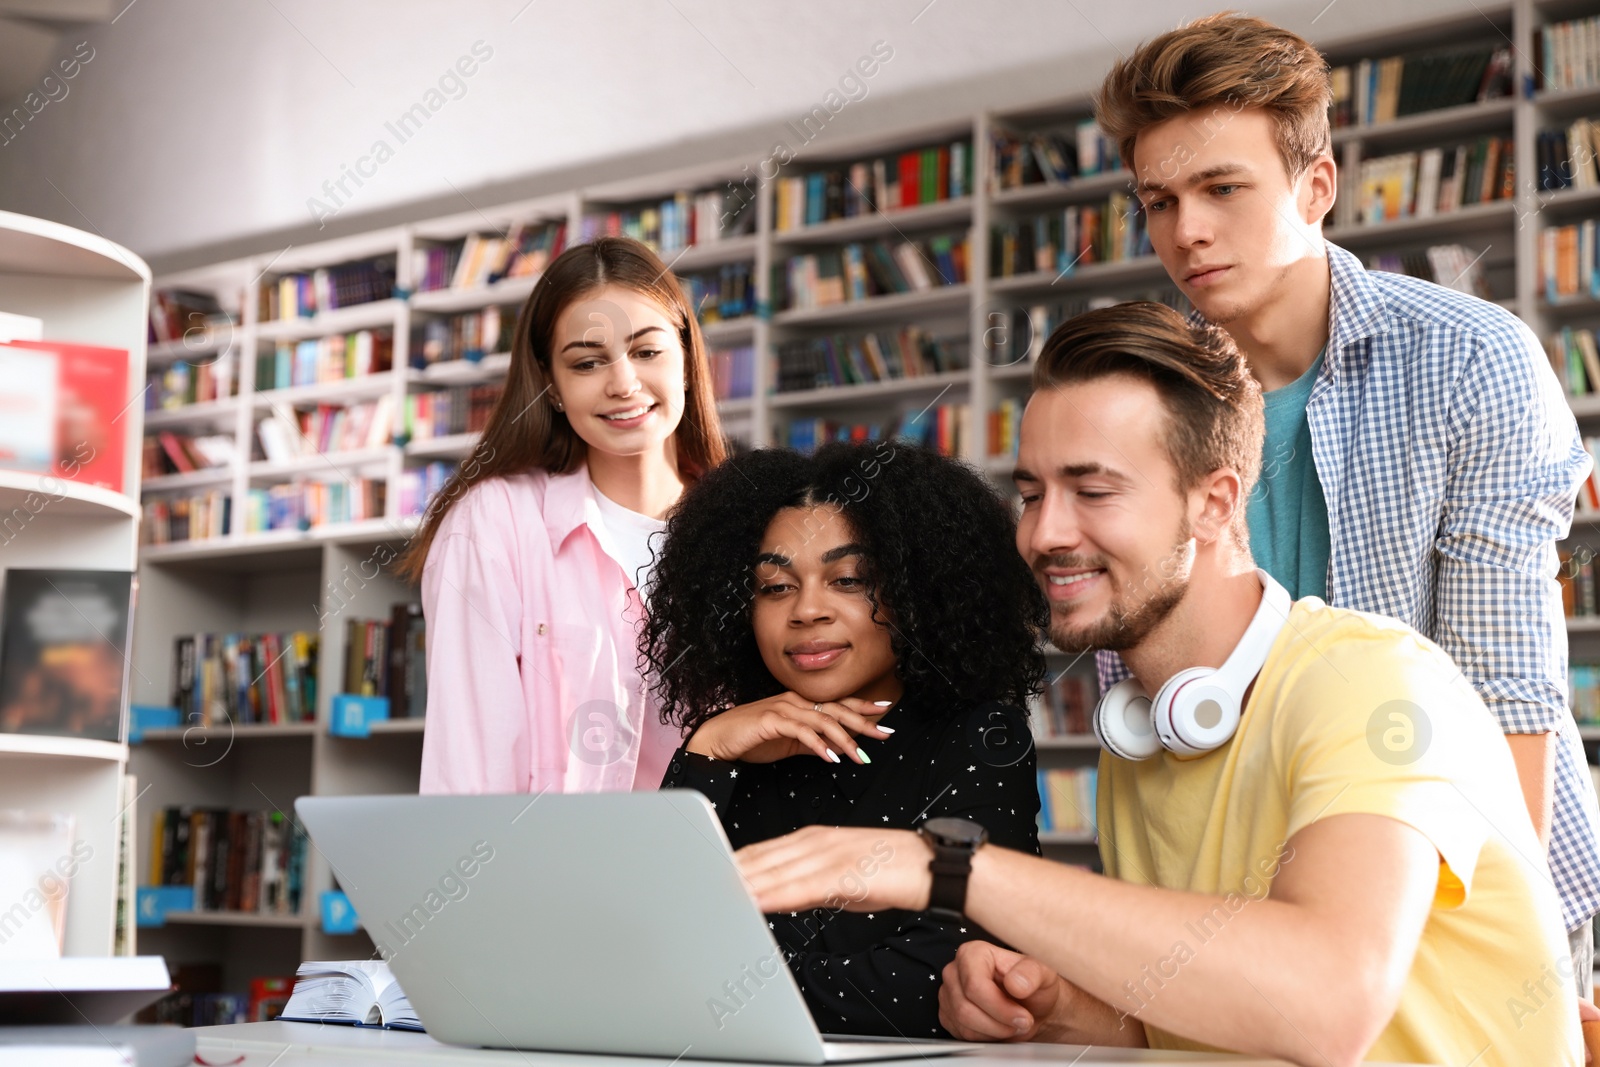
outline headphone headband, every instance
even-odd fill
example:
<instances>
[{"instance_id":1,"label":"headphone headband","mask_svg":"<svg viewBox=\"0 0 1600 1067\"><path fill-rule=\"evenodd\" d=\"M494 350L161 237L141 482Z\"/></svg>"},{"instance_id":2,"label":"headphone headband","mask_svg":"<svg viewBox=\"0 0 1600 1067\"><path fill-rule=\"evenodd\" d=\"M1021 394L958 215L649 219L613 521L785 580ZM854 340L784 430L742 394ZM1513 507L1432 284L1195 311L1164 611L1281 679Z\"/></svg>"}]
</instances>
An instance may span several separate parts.
<instances>
[{"instance_id":1,"label":"headphone headband","mask_svg":"<svg viewBox=\"0 0 1600 1067\"><path fill-rule=\"evenodd\" d=\"M1256 573L1263 586L1262 599L1248 627L1233 651L1214 677L1214 681L1241 696L1265 664L1266 659L1287 621L1293 602L1285 588L1263 569L1257 568Z\"/></svg>"}]
</instances>

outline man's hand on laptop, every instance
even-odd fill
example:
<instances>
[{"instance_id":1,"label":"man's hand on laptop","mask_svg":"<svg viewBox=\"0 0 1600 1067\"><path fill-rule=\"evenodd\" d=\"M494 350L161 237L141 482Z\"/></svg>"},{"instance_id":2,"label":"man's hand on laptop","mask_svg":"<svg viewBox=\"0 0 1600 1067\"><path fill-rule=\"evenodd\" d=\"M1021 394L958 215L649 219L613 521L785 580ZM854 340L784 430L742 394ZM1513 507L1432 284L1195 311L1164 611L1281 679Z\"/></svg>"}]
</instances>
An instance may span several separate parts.
<instances>
[{"instance_id":1,"label":"man's hand on laptop","mask_svg":"<svg viewBox=\"0 0 1600 1067\"><path fill-rule=\"evenodd\" d=\"M703 723L691 736L686 745L687 751L721 760L739 760L762 764L801 754L812 754L836 764L847 758L857 763L866 762L854 738L865 735L882 741L894 731L880 729L876 722L888 711L891 701L879 703L848 697L838 701L813 702L791 691L724 710Z\"/></svg>"},{"instance_id":2,"label":"man's hand on laptop","mask_svg":"<svg viewBox=\"0 0 1600 1067\"><path fill-rule=\"evenodd\" d=\"M913 911L926 910L930 897L932 848L914 831L809 826L793 833L741 848L736 854L741 872L763 913L782 912L823 907L865 912L896 908Z\"/></svg>"},{"instance_id":3,"label":"man's hand on laptop","mask_svg":"<svg viewBox=\"0 0 1600 1067\"><path fill-rule=\"evenodd\" d=\"M1146 1043L1142 1024L1130 1017L1119 1018L1116 1011L1069 982L1043 962L984 941L962 943L954 960L944 968L939 995L941 1023L957 1040L1116 1044L1143 1047Z\"/></svg>"}]
</instances>

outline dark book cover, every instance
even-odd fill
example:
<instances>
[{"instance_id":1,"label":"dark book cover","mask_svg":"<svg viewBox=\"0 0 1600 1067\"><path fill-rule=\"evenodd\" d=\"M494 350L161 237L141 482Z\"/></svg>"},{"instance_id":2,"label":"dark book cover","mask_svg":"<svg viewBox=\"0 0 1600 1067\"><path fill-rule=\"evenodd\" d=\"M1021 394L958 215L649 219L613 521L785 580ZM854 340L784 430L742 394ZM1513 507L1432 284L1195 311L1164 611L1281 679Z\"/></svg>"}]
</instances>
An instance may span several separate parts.
<instances>
[{"instance_id":1,"label":"dark book cover","mask_svg":"<svg viewBox=\"0 0 1600 1067\"><path fill-rule=\"evenodd\" d=\"M42 569L11 569L4 572L3 606L0 610L0 732L46 734L120 741L125 735L134 575L125 571Z\"/></svg>"}]
</instances>

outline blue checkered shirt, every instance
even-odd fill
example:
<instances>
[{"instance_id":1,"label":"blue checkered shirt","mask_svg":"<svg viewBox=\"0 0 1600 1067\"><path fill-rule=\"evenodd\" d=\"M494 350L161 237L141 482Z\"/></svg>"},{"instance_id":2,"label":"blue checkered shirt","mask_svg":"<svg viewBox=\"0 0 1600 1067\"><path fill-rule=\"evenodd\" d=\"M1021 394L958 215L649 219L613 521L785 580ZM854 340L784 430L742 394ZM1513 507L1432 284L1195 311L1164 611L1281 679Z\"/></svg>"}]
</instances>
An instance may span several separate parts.
<instances>
[{"instance_id":1,"label":"blue checkered shirt","mask_svg":"<svg viewBox=\"0 0 1600 1067\"><path fill-rule=\"evenodd\" d=\"M1398 618L1437 643L1459 664L1506 734L1557 732L1550 866L1568 930L1600 911L1600 811L1566 690L1567 647L1555 544L1570 532L1575 496L1592 463L1538 339L1524 323L1499 306L1412 277L1366 270L1354 255L1329 243L1332 295L1327 356L1307 406L1315 467L1326 497L1332 547L1325 600L1330 604ZM1129 674L1118 656L1102 651L1097 658L1102 690Z\"/></svg>"}]
</instances>

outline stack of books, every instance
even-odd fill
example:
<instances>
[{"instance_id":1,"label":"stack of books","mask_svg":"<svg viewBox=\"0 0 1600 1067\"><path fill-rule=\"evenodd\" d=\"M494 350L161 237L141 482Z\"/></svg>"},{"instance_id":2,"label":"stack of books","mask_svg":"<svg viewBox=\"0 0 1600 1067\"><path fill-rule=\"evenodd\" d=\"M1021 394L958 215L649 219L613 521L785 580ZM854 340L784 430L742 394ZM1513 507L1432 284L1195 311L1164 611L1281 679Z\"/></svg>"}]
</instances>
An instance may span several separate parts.
<instances>
[{"instance_id":1,"label":"stack of books","mask_svg":"<svg viewBox=\"0 0 1600 1067\"><path fill-rule=\"evenodd\" d=\"M1364 224L1379 224L1412 217L1429 217L1479 203L1511 199L1515 190L1512 138L1485 137L1452 149L1432 148L1363 160L1358 181L1358 220Z\"/></svg>"},{"instance_id":2,"label":"stack of books","mask_svg":"<svg viewBox=\"0 0 1600 1067\"><path fill-rule=\"evenodd\" d=\"M986 454L992 458L1015 457L1018 453L1020 422L1025 402L1014 398L1008 398L1000 401L989 414L986 426Z\"/></svg>"},{"instance_id":3,"label":"stack of books","mask_svg":"<svg viewBox=\"0 0 1600 1067\"><path fill-rule=\"evenodd\" d=\"M1568 188L1589 189L1600 187L1600 168L1597 164L1597 155L1600 151L1600 126L1591 118L1579 118L1567 127L1540 131L1536 140L1536 155L1539 177L1539 189L1548 191Z\"/></svg>"},{"instance_id":4,"label":"stack of books","mask_svg":"<svg viewBox=\"0 0 1600 1067\"><path fill-rule=\"evenodd\" d=\"M174 991L135 1016L136 1022L144 1024L170 1024L182 1027L205 1026L247 1022L265 1022L278 1018L289 999L293 976L258 976L251 979L248 993L223 991L222 967L216 963L189 963L176 964L172 977Z\"/></svg>"},{"instance_id":5,"label":"stack of books","mask_svg":"<svg viewBox=\"0 0 1600 1067\"><path fill-rule=\"evenodd\" d=\"M260 287L259 321L286 320L312 316L318 313L391 298L394 294L395 271L391 257L353 262L307 272L280 275L275 284L265 284Z\"/></svg>"},{"instance_id":6,"label":"stack of books","mask_svg":"<svg viewBox=\"0 0 1600 1067\"><path fill-rule=\"evenodd\" d=\"M1049 336L1068 319L1092 309L1126 301L1149 301L1164 304L1187 316L1193 311L1192 305L1175 286L1170 285L1138 293L1130 293L1116 297L1074 297L1021 305L1008 309L993 309L987 313L984 334L988 362L994 366L1003 367L1032 362L1038 358Z\"/></svg>"},{"instance_id":7,"label":"stack of books","mask_svg":"<svg viewBox=\"0 0 1600 1067\"><path fill-rule=\"evenodd\" d=\"M753 279L753 265L748 262L738 262L724 265L716 271L704 271L678 276L698 319L702 325L728 321L753 316L756 311L756 291Z\"/></svg>"},{"instance_id":8,"label":"stack of books","mask_svg":"<svg viewBox=\"0 0 1600 1067\"><path fill-rule=\"evenodd\" d=\"M408 468L401 472L399 514L404 517L421 516L425 511L430 501L445 485L457 470L457 464L440 461L434 461L420 467Z\"/></svg>"},{"instance_id":9,"label":"stack of books","mask_svg":"<svg viewBox=\"0 0 1600 1067\"><path fill-rule=\"evenodd\" d=\"M1492 298L1482 264L1483 254L1460 245L1430 246L1424 250L1406 253L1379 253L1368 258L1367 265L1370 269L1402 274L1427 280L1449 288L1485 299Z\"/></svg>"},{"instance_id":10,"label":"stack of books","mask_svg":"<svg viewBox=\"0 0 1600 1067\"><path fill-rule=\"evenodd\" d=\"M1004 190L1042 184L1063 184L1078 178L1122 169L1120 154L1091 117L1064 131L1023 132L995 129L991 132L995 188Z\"/></svg>"},{"instance_id":11,"label":"stack of books","mask_svg":"<svg viewBox=\"0 0 1600 1067\"><path fill-rule=\"evenodd\" d=\"M777 180L774 227L780 234L836 219L855 217L967 197L973 192L971 141L961 140L890 156L868 159Z\"/></svg>"},{"instance_id":12,"label":"stack of books","mask_svg":"<svg viewBox=\"0 0 1600 1067\"><path fill-rule=\"evenodd\" d=\"M235 459L234 437L230 434L197 435L167 431L161 431L143 439L142 466L142 478L151 478L227 466Z\"/></svg>"},{"instance_id":13,"label":"stack of books","mask_svg":"<svg viewBox=\"0 0 1600 1067\"><path fill-rule=\"evenodd\" d=\"M1600 84L1600 15L1548 24L1534 34L1532 68L1540 79L1540 88L1547 91L1581 89Z\"/></svg>"},{"instance_id":14,"label":"stack of books","mask_svg":"<svg viewBox=\"0 0 1600 1067\"><path fill-rule=\"evenodd\" d=\"M299 914L308 838L280 811L233 811L182 806L159 809L155 815L151 838L151 880L158 886L194 886L194 910L286 915Z\"/></svg>"},{"instance_id":15,"label":"stack of books","mask_svg":"<svg viewBox=\"0 0 1600 1067\"><path fill-rule=\"evenodd\" d=\"M1035 736L1041 739L1068 737L1079 738L1092 736L1092 715L1098 699L1096 693L1097 684L1094 677L1068 670L1061 672L1046 688L1033 714L1032 723Z\"/></svg>"},{"instance_id":16,"label":"stack of books","mask_svg":"<svg viewBox=\"0 0 1600 1067\"><path fill-rule=\"evenodd\" d=\"M822 444L834 441L867 441L887 438L901 440L931 448L946 456L962 455L968 428L970 406L965 404L944 404L917 412L899 415L886 421L850 423L826 419L797 419L788 424L785 445L803 452L813 451Z\"/></svg>"},{"instance_id":17,"label":"stack of books","mask_svg":"<svg viewBox=\"0 0 1600 1067\"><path fill-rule=\"evenodd\" d=\"M1545 300L1551 303L1566 300L1600 298L1600 271L1596 271L1597 246L1597 220L1591 219L1579 223L1545 229L1540 235L1540 284Z\"/></svg>"},{"instance_id":18,"label":"stack of books","mask_svg":"<svg viewBox=\"0 0 1600 1067\"><path fill-rule=\"evenodd\" d=\"M911 326L899 329L818 337L784 342L778 346L776 358L776 389L777 393L919 377L965 369L968 365L968 349L964 338L938 338L917 327Z\"/></svg>"},{"instance_id":19,"label":"stack of books","mask_svg":"<svg viewBox=\"0 0 1600 1067\"><path fill-rule=\"evenodd\" d=\"M1592 618L1600 615L1600 605L1597 601L1597 594L1593 552L1583 549L1576 553L1558 549L1560 584L1563 598L1564 614L1570 618ZM1580 494L1580 501L1588 495L1588 486Z\"/></svg>"},{"instance_id":20,"label":"stack of books","mask_svg":"<svg viewBox=\"0 0 1600 1067\"><path fill-rule=\"evenodd\" d=\"M179 360L162 367L152 367L147 370L145 397L145 411L178 409L191 404L207 402L236 395L238 377L234 372L237 354L228 352L192 361Z\"/></svg>"},{"instance_id":21,"label":"stack of books","mask_svg":"<svg viewBox=\"0 0 1600 1067\"><path fill-rule=\"evenodd\" d=\"M425 624L420 604L404 602L394 604L389 620L347 619L344 672L342 693L359 696L388 698L390 718L423 717L426 707Z\"/></svg>"},{"instance_id":22,"label":"stack of books","mask_svg":"<svg viewBox=\"0 0 1600 1067\"><path fill-rule=\"evenodd\" d=\"M1042 832L1091 833L1096 831L1095 811L1096 805L1097 771L1094 767L1039 769L1038 775L1041 804L1039 816L1039 827Z\"/></svg>"},{"instance_id":23,"label":"stack of books","mask_svg":"<svg viewBox=\"0 0 1600 1067\"><path fill-rule=\"evenodd\" d=\"M475 360L491 354L509 352L517 316L514 310L507 314L498 306L492 305L481 310L446 317L426 319L412 326L408 361L413 368L422 369L434 364L464 359Z\"/></svg>"},{"instance_id":24,"label":"stack of books","mask_svg":"<svg viewBox=\"0 0 1600 1067\"><path fill-rule=\"evenodd\" d=\"M358 478L331 482L313 481L275 485L267 488L251 488L248 492L245 514L245 532L252 533L279 530L302 530L321 527L329 524L383 518L386 483L383 479Z\"/></svg>"},{"instance_id":25,"label":"stack of books","mask_svg":"<svg viewBox=\"0 0 1600 1067\"><path fill-rule=\"evenodd\" d=\"M1104 204L1070 206L1059 211L1027 219L1005 221L991 226L990 243L991 277L1008 277L1040 272L1059 274L1096 263L1121 261L1153 253L1146 226L1146 217L1135 198L1119 191L1110 195Z\"/></svg>"},{"instance_id":26,"label":"stack of books","mask_svg":"<svg viewBox=\"0 0 1600 1067\"><path fill-rule=\"evenodd\" d=\"M713 393L716 400L742 399L752 397L754 389L755 348L747 345L724 349L714 349L708 355L712 377Z\"/></svg>"},{"instance_id":27,"label":"stack of books","mask_svg":"<svg viewBox=\"0 0 1600 1067\"><path fill-rule=\"evenodd\" d=\"M141 544L152 545L219 538L231 532L231 496L220 489L200 493L155 499L147 502L142 506Z\"/></svg>"},{"instance_id":28,"label":"stack of books","mask_svg":"<svg viewBox=\"0 0 1600 1067\"><path fill-rule=\"evenodd\" d=\"M234 724L279 724L312 721L316 718L318 633L310 631L255 633L204 633L177 636L174 643L174 685L172 700L185 724L203 726Z\"/></svg>"},{"instance_id":29,"label":"stack of books","mask_svg":"<svg viewBox=\"0 0 1600 1067\"><path fill-rule=\"evenodd\" d=\"M232 318L220 305L215 294L177 288L162 288L152 293L149 319L148 342L152 344L194 340L214 331L227 329L232 326Z\"/></svg>"},{"instance_id":30,"label":"stack of books","mask_svg":"<svg viewBox=\"0 0 1600 1067\"><path fill-rule=\"evenodd\" d=\"M471 234L461 240L416 248L413 253L412 273L418 291L431 291L448 288L467 289L494 283L506 278L536 275L565 248L565 222L521 223L502 234Z\"/></svg>"},{"instance_id":31,"label":"stack of books","mask_svg":"<svg viewBox=\"0 0 1600 1067\"><path fill-rule=\"evenodd\" d=\"M756 221L753 200L747 201L715 189L698 192L680 191L658 202L587 215L582 220L581 244L602 236L626 236L640 241L661 255L669 255L690 247L708 244L727 238L753 232Z\"/></svg>"},{"instance_id":32,"label":"stack of books","mask_svg":"<svg viewBox=\"0 0 1600 1067\"><path fill-rule=\"evenodd\" d=\"M1486 44L1417 55L1361 60L1357 64L1337 67L1331 71L1333 94L1330 119L1334 128L1382 123L1413 114L1512 96L1513 68L1511 48Z\"/></svg>"},{"instance_id":33,"label":"stack of books","mask_svg":"<svg viewBox=\"0 0 1600 1067\"><path fill-rule=\"evenodd\" d=\"M866 244L852 243L840 249L793 256L787 260L777 279L780 284L779 307L783 309L809 309L863 301L878 296L917 291L962 284L968 280L968 254L965 238L959 236L939 236L913 240L879 240Z\"/></svg>"},{"instance_id":34,"label":"stack of books","mask_svg":"<svg viewBox=\"0 0 1600 1067\"><path fill-rule=\"evenodd\" d=\"M259 353L256 360L256 392L356 378L389 370L392 366L393 330L360 330L353 333L300 341L296 344L279 343L271 353Z\"/></svg>"},{"instance_id":35,"label":"stack of books","mask_svg":"<svg viewBox=\"0 0 1600 1067\"><path fill-rule=\"evenodd\" d=\"M493 383L471 386L457 386L408 394L406 399L402 430L411 441L424 440L456 434L481 432L486 426L503 390L503 383Z\"/></svg>"},{"instance_id":36,"label":"stack of books","mask_svg":"<svg viewBox=\"0 0 1600 1067\"><path fill-rule=\"evenodd\" d=\"M274 463L288 462L298 456L377 448L392 441L393 397L385 395L375 400L344 405L320 404L309 410L299 410L278 406L257 424L256 431L264 457Z\"/></svg>"},{"instance_id":37,"label":"stack of books","mask_svg":"<svg viewBox=\"0 0 1600 1067\"><path fill-rule=\"evenodd\" d=\"M1565 327L1546 339L1546 352L1566 395L1573 397L1585 396L1600 391L1600 349L1593 329Z\"/></svg>"},{"instance_id":38,"label":"stack of books","mask_svg":"<svg viewBox=\"0 0 1600 1067\"><path fill-rule=\"evenodd\" d=\"M1583 444L1591 459L1590 472L1581 485L1575 503L1575 514L1588 517L1600 516L1600 463L1595 463L1600 454L1600 437L1583 437ZM1585 551L1581 555L1586 558L1589 553Z\"/></svg>"}]
</instances>

